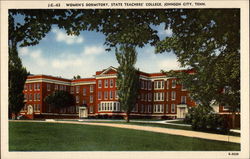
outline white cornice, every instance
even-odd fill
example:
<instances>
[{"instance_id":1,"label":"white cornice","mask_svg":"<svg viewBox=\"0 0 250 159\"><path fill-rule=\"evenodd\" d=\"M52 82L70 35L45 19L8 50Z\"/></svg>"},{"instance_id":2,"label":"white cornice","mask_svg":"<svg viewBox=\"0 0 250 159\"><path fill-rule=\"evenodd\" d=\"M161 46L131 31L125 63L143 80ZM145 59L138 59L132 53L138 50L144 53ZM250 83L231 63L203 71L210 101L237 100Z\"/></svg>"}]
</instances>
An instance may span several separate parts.
<instances>
[{"instance_id":1,"label":"white cornice","mask_svg":"<svg viewBox=\"0 0 250 159\"><path fill-rule=\"evenodd\" d=\"M34 79L27 79L26 82L27 83L44 82L49 83L60 84L65 85L69 85L70 87L71 83L72 82L68 82L57 80L55 80L43 78L38 78Z\"/></svg>"}]
</instances>

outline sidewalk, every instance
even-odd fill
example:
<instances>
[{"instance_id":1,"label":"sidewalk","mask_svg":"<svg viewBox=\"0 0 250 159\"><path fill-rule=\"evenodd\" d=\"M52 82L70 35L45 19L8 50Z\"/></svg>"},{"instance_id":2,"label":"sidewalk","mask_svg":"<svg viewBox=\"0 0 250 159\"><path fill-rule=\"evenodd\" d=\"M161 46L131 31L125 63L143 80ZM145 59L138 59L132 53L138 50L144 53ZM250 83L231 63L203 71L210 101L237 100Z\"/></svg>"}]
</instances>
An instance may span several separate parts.
<instances>
[{"instance_id":1,"label":"sidewalk","mask_svg":"<svg viewBox=\"0 0 250 159\"><path fill-rule=\"evenodd\" d=\"M200 132L185 130L174 129L157 127L146 126L130 125L123 124L105 123L86 122L72 121L56 121L52 120L44 121L31 121L20 120L14 122L40 122L59 123L80 124L85 125L106 126L120 128L124 128L137 130L148 131L154 132L167 134L178 135L182 136L199 138L213 140L223 141L227 142L240 143L240 137L224 135L219 134L215 134Z\"/></svg>"}]
</instances>

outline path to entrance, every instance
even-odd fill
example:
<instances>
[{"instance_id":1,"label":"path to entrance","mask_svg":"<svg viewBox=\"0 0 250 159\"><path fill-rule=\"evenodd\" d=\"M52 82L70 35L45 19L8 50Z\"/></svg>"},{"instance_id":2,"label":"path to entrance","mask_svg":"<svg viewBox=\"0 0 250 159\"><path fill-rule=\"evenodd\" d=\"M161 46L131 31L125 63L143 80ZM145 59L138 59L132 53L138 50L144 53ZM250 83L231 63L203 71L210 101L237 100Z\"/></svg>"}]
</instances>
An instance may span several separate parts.
<instances>
[{"instance_id":1,"label":"path to entrance","mask_svg":"<svg viewBox=\"0 0 250 159\"><path fill-rule=\"evenodd\" d=\"M102 126L106 126L120 128L124 128L137 130L148 131L154 132L161 133L176 135L191 137L206 139L213 140L224 141L229 142L240 143L240 137L224 135L207 133L201 132L192 131L175 129L165 128L158 127L144 126L132 125L126 124L102 123L88 122L70 121L60 121L50 120L44 121L26 120L15 120L13 121L20 122L40 122L59 123L78 124L89 125Z\"/></svg>"}]
</instances>

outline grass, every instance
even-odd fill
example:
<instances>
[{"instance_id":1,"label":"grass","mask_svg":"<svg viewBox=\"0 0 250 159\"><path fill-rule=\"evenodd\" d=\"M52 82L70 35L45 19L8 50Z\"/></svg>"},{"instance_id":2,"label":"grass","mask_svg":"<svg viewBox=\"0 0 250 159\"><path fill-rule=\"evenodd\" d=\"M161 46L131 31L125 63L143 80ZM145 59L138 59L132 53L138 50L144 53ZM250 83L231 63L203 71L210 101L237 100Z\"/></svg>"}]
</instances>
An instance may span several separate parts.
<instances>
[{"instance_id":1,"label":"grass","mask_svg":"<svg viewBox=\"0 0 250 159\"><path fill-rule=\"evenodd\" d=\"M86 125L68 124L49 123L9 122L9 150L12 151L240 151L240 144L217 141L194 138L188 137L165 134L143 131L110 127Z\"/></svg>"}]
</instances>

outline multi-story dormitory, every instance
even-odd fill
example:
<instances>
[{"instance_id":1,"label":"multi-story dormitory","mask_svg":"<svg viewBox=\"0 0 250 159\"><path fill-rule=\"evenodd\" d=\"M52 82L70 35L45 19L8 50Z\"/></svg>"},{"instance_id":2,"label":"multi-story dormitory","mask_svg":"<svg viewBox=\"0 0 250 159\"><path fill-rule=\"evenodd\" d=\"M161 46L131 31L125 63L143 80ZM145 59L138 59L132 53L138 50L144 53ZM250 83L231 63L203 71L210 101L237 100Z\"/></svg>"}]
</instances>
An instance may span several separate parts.
<instances>
[{"instance_id":1,"label":"multi-story dormitory","mask_svg":"<svg viewBox=\"0 0 250 159\"><path fill-rule=\"evenodd\" d=\"M44 75L32 75L28 76L23 92L25 97L25 107L21 110L20 114L24 115L28 118L83 118L87 117L91 118L100 117L123 117L125 114L121 109L120 103L118 101L116 78L116 68L110 67L101 71L97 71L93 78L87 78L72 80ZM140 91L136 105L132 111L131 116L137 118L184 118L186 113L188 112L188 108L196 105L196 103L190 99L187 89L182 85L177 83L177 78L169 77L161 73L150 73L140 72ZM58 110L53 109L52 107L44 102L44 98L57 90L64 90L69 92L75 96L75 105ZM216 106L214 108L216 112L226 113L228 108ZM186 71L187 73L191 73L191 71Z\"/></svg>"}]
</instances>

